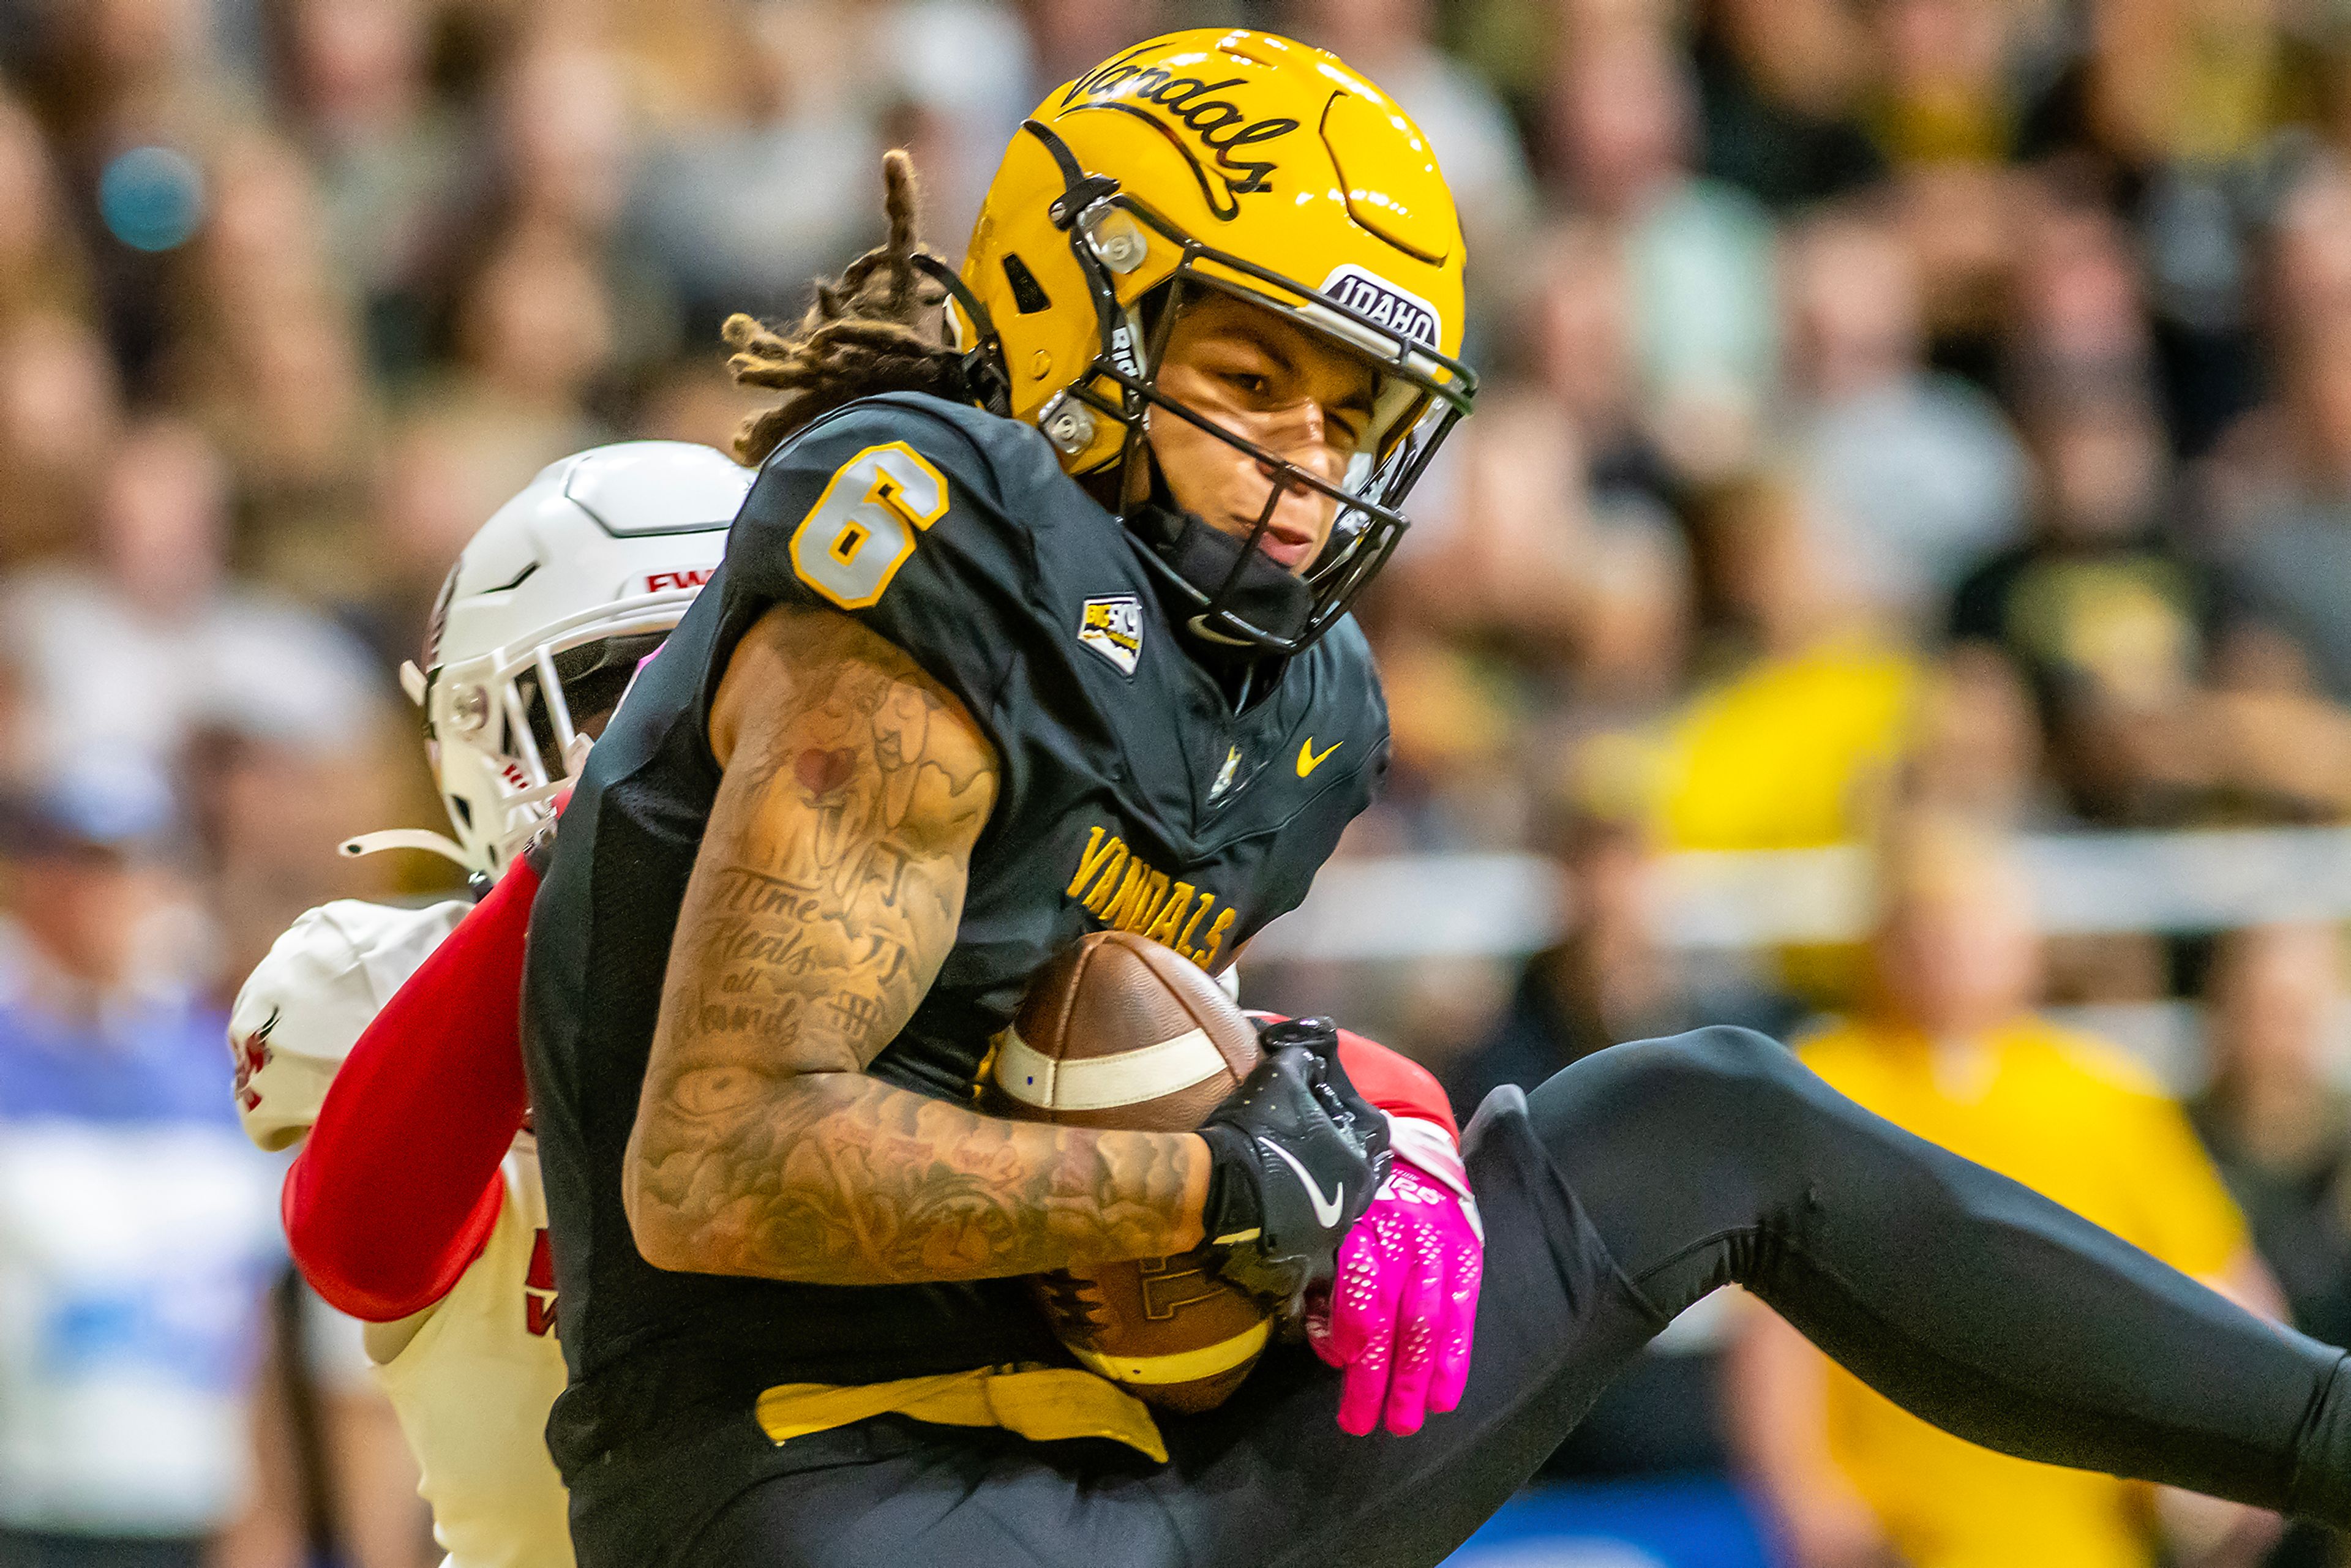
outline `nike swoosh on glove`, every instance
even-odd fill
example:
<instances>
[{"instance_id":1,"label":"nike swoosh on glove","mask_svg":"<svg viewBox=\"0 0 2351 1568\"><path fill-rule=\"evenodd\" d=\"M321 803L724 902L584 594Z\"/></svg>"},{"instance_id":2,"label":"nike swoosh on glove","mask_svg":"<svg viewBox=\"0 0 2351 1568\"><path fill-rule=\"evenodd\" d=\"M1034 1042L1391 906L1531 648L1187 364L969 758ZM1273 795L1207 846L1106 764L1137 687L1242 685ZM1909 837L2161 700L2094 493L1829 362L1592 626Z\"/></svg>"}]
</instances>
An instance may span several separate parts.
<instances>
[{"instance_id":1,"label":"nike swoosh on glove","mask_svg":"<svg viewBox=\"0 0 2351 1568\"><path fill-rule=\"evenodd\" d=\"M1347 1236L1337 1256L1337 1276L1328 1295L1311 1301L1304 1322L1308 1342L1325 1363L1344 1371L1337 1424L1350 1435L1367 1435L1379 1423L1400 1437L1418 1431L1428 1415L1456 1409L1466 1388L1482 1271L1483 1231L1457 1145L1443 1126L1417 1118L1391 1118L1393 1169L1362 1220Z\"/></svg>"},{"instance_id":2,"label":"nike swoosh on glove","mask_svg":"<svg viewBox=\"0 0 2351 1568\"><path fill-rule=\"evenodd\" d=\"M1389 1173L1388 1130L1384 1117L1362 1100L1333 1057L1336 1029L1328 1019L1305 1019L1271 1026L1259 1034L1265 1057L1198 1130L1212 1155L1204 1223L1207 1243L1219 1249L1218 1274L1280 1309L1295 1302L1309 1284L1332 1277L1338 1248Z\"/></svg>"}]
</instances>

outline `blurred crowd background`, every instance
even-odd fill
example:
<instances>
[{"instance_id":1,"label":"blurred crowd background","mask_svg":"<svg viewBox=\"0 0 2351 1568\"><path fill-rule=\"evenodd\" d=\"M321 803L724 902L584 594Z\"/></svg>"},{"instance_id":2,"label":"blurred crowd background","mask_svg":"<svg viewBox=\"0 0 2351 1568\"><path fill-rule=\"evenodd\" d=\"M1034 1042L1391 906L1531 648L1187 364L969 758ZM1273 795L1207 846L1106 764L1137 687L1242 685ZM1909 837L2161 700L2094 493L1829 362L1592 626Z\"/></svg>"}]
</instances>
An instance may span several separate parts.
<instances>
[{"instance_id":1,"label":"blurred crowd background","mask_svg":"<svg viewBox=\"0 0 2351 1568\"><path fill-rule=\"evenodd\" d=\"M1129 43L1182 25L1264 25L1336 49L1417 117L1455 188L1467 226L1479 408L1418 492L1416 529L1364 604L1395 720L1394 783L1343 853L1538 866L1550 918L1523 940L1366 966L1270 943L1247 999L1335 1012L1430 1063L1461 1107L1613 1042L1721 1019L1770 1028L1874 1109L2040 1186L2179 1265L2336 1342L2351 1337L2351 1101L2343 1094L2343 953L2327 924L2037 934L2014 836L2335 824L2351 816L2351 11L2325 0L0 0L0 1565L405 1568L434 1561L404 1456L349 1330L289 1281L275 1236L275 1169L236 1138L221 1024L236 983L296 914L325 898L434 893L434 863L333 854L347 833L437 817L396 665L417 652L438 582L468 534L548 460L628 435L726 443L746 411L716 335L726 313L796 316L808 284L879 237L880 152L906 145L925 177L927 237L955 256L1009 130L1045 90ZM2335 1562L2335 1547L2250 1514L1943 1447L1732 1301L1695 1312L1553 1463L1552 1482L1463 1561L1931 1568ZM1680 855L1862 845L1876 889L1858 940L1696 954L1660 933L1654 880ZM2126 1021L2152 1017L2186 1049L2151 1053Z\"/></svg>"}]
</instances>

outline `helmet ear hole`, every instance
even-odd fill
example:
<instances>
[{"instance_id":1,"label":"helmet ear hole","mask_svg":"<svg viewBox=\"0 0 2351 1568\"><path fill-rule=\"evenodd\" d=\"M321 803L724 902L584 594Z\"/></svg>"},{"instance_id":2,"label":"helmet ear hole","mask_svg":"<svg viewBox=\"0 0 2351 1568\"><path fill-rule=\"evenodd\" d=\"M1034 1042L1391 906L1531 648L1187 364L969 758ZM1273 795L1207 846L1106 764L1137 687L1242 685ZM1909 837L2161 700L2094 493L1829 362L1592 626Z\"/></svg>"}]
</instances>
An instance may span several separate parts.
<instances>
[{"instance_id":1,"label":"helmet ear hole","mask_svg":"<svg viewBox=\"0 0 2351 1568\"><path fill-rule=\"evenodd\" d=\"M1027 265L1018 254L1008 252L1003 256L1001 265L1019 315L1032 315L1050 308L1051 300Z\"/></svg>"}]
</instances>

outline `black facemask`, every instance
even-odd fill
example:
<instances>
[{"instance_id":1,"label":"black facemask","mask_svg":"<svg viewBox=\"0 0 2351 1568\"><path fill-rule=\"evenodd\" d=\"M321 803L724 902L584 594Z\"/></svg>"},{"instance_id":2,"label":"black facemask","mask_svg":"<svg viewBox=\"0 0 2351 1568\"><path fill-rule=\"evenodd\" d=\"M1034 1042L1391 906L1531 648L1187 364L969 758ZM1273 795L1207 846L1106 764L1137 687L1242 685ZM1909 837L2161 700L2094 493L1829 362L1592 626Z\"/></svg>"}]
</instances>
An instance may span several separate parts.
<instances>
[{"instance_id":1,"label":"black facemask","mask_svg":"<svg viewBox=\"0 0 2351 1568\"><path fill-rule=\"evenodd\" d=\"M1216 530L1196 514L1179 510L1154 500L1130 513L1126 521L1148 544L1155 558L1183 585L1276 636L1294 637L1303 629L1313 609L1314 595L1306 582L1239 538ZM1196 624L1196 606L1188 602L1176 606L1179 621L1202 642L1256 657L1265 652L1260 646L1235 643Z\"/></svg>"}]
</instances>

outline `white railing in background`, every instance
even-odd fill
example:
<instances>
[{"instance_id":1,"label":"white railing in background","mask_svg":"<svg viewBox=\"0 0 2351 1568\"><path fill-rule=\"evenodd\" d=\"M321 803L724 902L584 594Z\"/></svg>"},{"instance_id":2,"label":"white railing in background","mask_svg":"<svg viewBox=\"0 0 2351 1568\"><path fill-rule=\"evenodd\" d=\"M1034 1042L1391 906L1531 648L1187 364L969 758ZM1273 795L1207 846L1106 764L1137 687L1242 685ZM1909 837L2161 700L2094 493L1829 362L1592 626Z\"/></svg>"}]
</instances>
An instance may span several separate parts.
<instances>
[{"instance_id":1,"label":"white railing in background","mask_svg":"<svg viewBox=\"0 0 2351 1568\"><path fill-rule=\"evenodd\" d=\"M2043 930L2058 934L2116 931L2190 932L2299 918L2351 919L2351 829L2267 830L2056 834L2022 838L2018 847ZM1336 862L1323 869L1305 904L1250 943L1251 961L1381 962L1418 957L1504 957L1533 951L1555 936L1563 915L1561 881L1548 862L1523 853L1373 857ZM1863 930L1870 906L1867 852L1854 845L1800 851L1685 853L1664 857L1657 883L1659 931L1668 945L1688 948L1741 948L1851 937Z\"/></svg>"}]
</instances>

